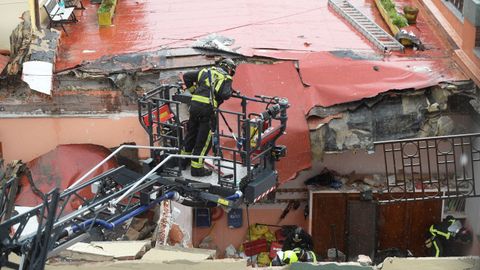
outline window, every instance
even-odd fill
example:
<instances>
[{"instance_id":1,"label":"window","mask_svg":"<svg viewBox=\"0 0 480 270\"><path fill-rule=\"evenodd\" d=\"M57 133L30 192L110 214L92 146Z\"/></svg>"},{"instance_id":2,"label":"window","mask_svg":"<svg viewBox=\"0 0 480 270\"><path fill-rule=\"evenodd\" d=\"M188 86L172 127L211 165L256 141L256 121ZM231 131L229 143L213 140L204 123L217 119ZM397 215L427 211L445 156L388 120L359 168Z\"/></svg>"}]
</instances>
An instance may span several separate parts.
<instances>
[{"instance_id":1,"label":"window","mask_svg":"<svg viewBox=\"0 0 480 270\"><path fill-rule=\"evenodd\" d=\"M463 8L464 0L447 0L447 2L450 2L463 16Z\"/></svg>"}]
</instances>

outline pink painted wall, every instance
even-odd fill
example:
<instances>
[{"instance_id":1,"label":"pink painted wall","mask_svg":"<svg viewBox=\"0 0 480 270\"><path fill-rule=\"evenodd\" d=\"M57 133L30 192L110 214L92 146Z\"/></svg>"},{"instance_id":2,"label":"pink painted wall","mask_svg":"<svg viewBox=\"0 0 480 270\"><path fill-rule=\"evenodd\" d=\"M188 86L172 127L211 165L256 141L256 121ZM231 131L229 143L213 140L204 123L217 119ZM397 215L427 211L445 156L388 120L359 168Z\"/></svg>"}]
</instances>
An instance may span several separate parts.
<instances>
[{"instance_id":1,"label":"pink painted wall","mask_svg":"<svg viewBox=\"0 0 480 270\"><path fill-rule=\"evenodd\" d=\"M445 4L446 3L442 3L442 0L434 0L433 2L447 20L458 34L462 40L461 49L463 49L468 56L470 60L474 63L477 68L480 68L480 59L474 54L473 50L475 46L475 39L476 31L475 26L466 19L462 21L449 10Z\"/></svg>"},{"instance_id":2,"label":"pink painted wall","mask_svg":"<svg viewBox=\"0 0 480 270\"><path fill-rule=\"evenodd\" d=\"M227 223L227 216L225 212L220 220L212 222L212 228L197 228L194 223L192 238L193 245L197 247L203 238L207 236L209 232L213 239L213 243L217 246L217 256L223 257L227 246L231 244L238 250L241 244L248 239L247 232L247 220L246 211L244 207L243 212L243 227L236 229L229 229ZM280 225L297 225L302 227L308 231L308 217L305 221L303 211L305 204L303 204L295 211L290 211L288 215L281 222L277 224L277 222L286 204L276 204L274 205L264 205L249 209L250 224L258 223ZM273 227L269 227L273 234L278 228Z\"/></svg>"},{"instance_id":3,"label":"pink painted wall","mask_svg":"<svg viewBox=\"0 0 480 270\"><path fill-rule=\"evenodd\" d=\"M132 115L128 116L97 118L75 118L71 117L53 118L0 118L0 140L3 150L3 157L7 163L13 160L20 159L26 162L53 149L60 144L83 143L89 143L102 145L106 147L114 147L126 142L134 142L138 145L148 145L148 139L147 134L140 125L137 117ZM145 157L149 154L144 150L140 155Z\"/></svg>"}]
</instances>

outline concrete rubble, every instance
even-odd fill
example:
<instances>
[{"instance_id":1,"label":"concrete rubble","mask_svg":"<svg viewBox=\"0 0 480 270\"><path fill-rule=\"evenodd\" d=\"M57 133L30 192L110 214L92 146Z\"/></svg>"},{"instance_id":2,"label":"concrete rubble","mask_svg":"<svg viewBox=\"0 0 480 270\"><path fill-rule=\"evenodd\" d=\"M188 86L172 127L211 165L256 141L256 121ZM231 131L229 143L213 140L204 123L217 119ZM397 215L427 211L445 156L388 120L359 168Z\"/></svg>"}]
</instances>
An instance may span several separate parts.
<instances>
[{"instance_id":1,"label":"concrete rubble","mask_svg":"<svg viewBox=\"0 0 480 270\"><path fill-rule=\"evenodd\" d=\"M152 249L144 255L141 259L141 261L146 262L166 263L170 262L179 261L187 261L194 262L203 261L209 259L214 259L216 255L216 250L203 249L195 248L183 248L171 246L159 246L158 248Z\"/></svg>"},{"instance_id":2,"label":"concrete rubble","mask_svg":"<svg viewBox=\"0 0 480 270\"><path fill-rule=\"evenodd\" d=\"M480 257L447 257L443 258L386 258L383 264L382 270L402 270L406 269L413 270L476 270L480 269Z\"/></svg>"},{"instance_id":3,"label":"concrete rubble","mask_svg":"<svg viewBox=\"0 0 480 270\"><path fill-rule=\"evenodd\" d=\"M187 260L163 263L136 261L122 261L106 263L94 263L78 265L47 265L45 269L50 270L60 269L63 270L79 270L97 268L108 270L124 270L128 269L149 270L167 269L172 270L223 270L227 269L232 270L240 270L247 269L245 261L228 259L224 259L220 260L211 260L192 262Z\"/></svg>"},{"instance_id":4,"label":"concrete rubble","mask_svg":"<svg viewBox=\"0 0 480 270\"><path fill-rule=\"evenodd\" d=\"M151 242L146 240L147 241L110 241L83 243L77 243L70 247L60 253L60 256L67 258L70 260L93 261L102 261L123 260L133 260L142 258L147 251L151 249Z\"/></svg>"},{"instance_id":5,"label":"concrete rubble","mask_svg":"<svg viewBox=\"0 0 480 270\"><path fill-rule=\"evenodd\" d=\"M46 269L90 269L93 267L100 267L103 269L158 269L163 267L170 269L207 269L211 270L236 269L246 269L246 260L241 260L225 259L215 260L215 250L211 250L194 248L185 248L169 246L161 246L150 250L150 241L114 241L112 242L102 242L78 243L71 247L61 254L63 256L68 256L68 263L62 262L54 262L47 265Z\"/></svg>"}]
</instances>

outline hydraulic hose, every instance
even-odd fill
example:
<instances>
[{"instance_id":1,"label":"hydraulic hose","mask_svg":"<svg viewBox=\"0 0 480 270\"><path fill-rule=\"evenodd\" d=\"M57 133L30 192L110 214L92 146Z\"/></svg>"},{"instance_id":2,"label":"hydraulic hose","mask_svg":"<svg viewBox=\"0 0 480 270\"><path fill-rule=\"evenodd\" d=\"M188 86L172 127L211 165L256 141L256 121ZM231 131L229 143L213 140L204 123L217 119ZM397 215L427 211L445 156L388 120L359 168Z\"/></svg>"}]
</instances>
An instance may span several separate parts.
<instances>
[{"instance_id":1,"label":"hydraulic hose","mask_svg":"<svg viewBox=\"0 0 480 270\"><path fill-rule=\"evenodd\" d=\"M209 208L218 206L218 203L209 201L196 201L188 199L182 196L181 195L177 201L183 205L190 207L205 207ZM243 193L240 191L236 191L235 193L227 197L224 198L227 200L234 201L242 197Z\"/></svg>"},{"instance_id":2,"label":"hydraulic hose","mask_svg":"<svg viewBox=\"0 0 480 270\"><path fill-rule=\"evenodd\" d=\"M197 207L208 208L212 208L218 206L218 204L214 202L206 201L195 201L187 199L185 199L179 203L181 203L183 205L190 207Z\"/></svg>"},{"instance_id":3,"label":"hydraulic hose","mask_svg":"<svg viewBox=\"0 0 480 270\"><path fill-rule=\"evenodd\" d=\"M232 201L234 201L241 198L243 194L239 189L238 191L234 192L236 193L225 198L226 199Z\"/></svg>"},{"instance_id":4,"label":"hydraulic hose","mask_svg":"<svg viewBox=\"0 0 480 270\"><path fill-rule=\"evenodd\" d=\"M117 226L123 223L129 219L142 213L148 210L159 203L164 200L171 199L177 200L181 197L177 192L171 191L173 192L168 192L158 198L149 204L140 206L132 211L127 213L126 215L120 217L112 222L108 222L104 220L100 219L95 219L93 218L85 221L79 224L74 224L68 227L60 234L60 238L76 233L81 230L84 230L89 227L93 224L93 226L101 226L106 229L111 230Z\"/></svg>"}]
</instances>

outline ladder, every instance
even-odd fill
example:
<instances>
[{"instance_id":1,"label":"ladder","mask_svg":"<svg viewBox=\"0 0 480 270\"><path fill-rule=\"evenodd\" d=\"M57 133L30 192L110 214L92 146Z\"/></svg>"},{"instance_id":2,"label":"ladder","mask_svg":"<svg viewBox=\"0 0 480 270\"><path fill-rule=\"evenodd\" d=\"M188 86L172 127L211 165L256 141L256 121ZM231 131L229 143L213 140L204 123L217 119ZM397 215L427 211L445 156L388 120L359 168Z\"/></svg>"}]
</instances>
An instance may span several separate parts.
<instances>
[{"instance_id":1,"label":"ladder","mask_svg":"<svg viewBox=\"0 0 480 270\"><path fill-rule=\"evenodd\" d=\"M344 18L356 29L378 48L382 51L386 51L388 50L392 51L394 50L403 52L404 46L400 43L393 37L360 11L347 0L328 0L328 5L332 7L336 12Z\"/></svg>"}]
</instances>

